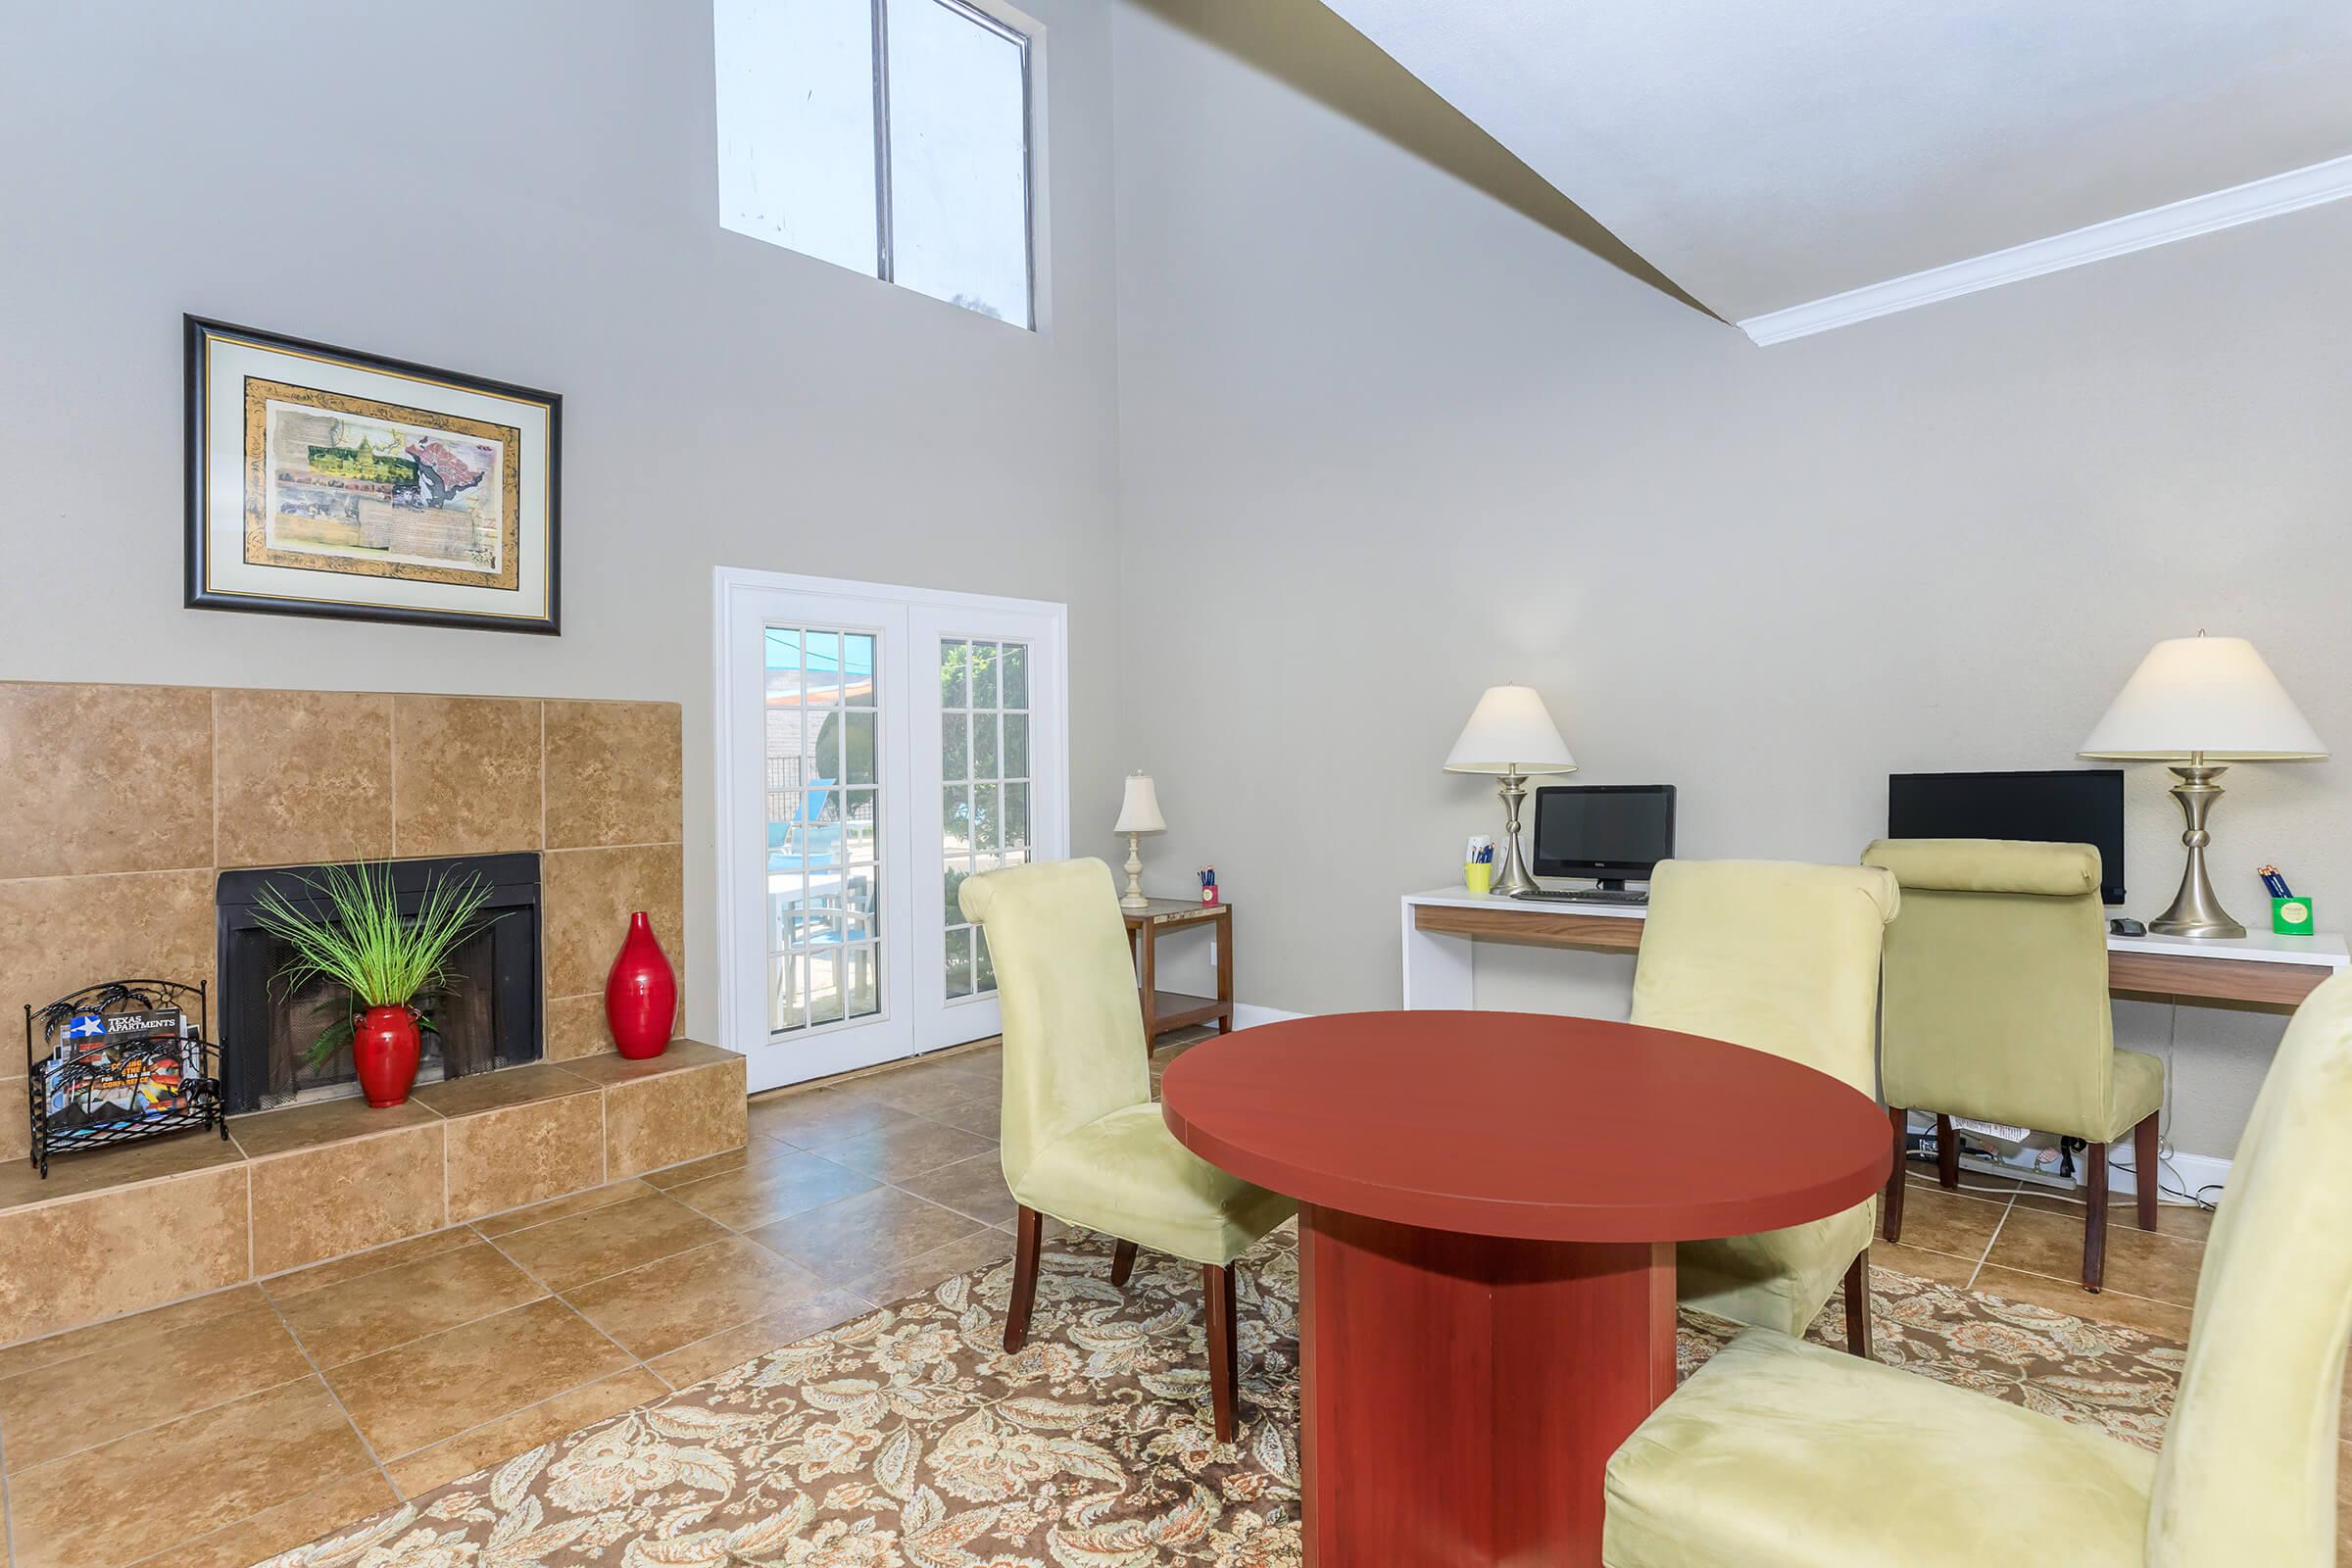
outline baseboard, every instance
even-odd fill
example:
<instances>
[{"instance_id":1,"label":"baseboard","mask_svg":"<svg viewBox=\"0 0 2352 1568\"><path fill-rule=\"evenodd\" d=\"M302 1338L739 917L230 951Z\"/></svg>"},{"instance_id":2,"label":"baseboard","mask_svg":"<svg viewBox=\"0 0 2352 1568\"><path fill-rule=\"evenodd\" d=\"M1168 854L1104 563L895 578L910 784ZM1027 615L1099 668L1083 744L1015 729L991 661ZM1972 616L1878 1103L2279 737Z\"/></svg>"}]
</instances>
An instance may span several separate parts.
<instances>
[{"instance_id":1,"label":"baseboard","mask_svg":"<svg viewBox=\"0 0 2352 1568\"><path fill-rule=\"evenodd\" d=\"M2161 1175L2163 1186L2177 1190L2161 1194L2164 1201L2181 1201L2176 1194L2184 1193L2193 1198L2203 1191L2208 1200L2218 1200L2229 1181L2233 1160L2218 1156L2174 1152L2164 1157ZM2116 1167L2117 1156L2128 1159L2127 1146L2119 1145L2110 1154L2111 1189L2116 1192L2136 1192L2134 1176Z\"/></svg>"},{"instance_id":2,"label":"baseboard","mask_svg":"<svg viewBox=\"0 0 2352 1568\"><path fill-rule=\"evenodd\" d=\"M1269 1023L1294 1020L1307 1015L1302 1013L1255 1004L1236 1002L1234 1012L1234 1023L1237 1030Z\"/></svg>"}]
</instances>

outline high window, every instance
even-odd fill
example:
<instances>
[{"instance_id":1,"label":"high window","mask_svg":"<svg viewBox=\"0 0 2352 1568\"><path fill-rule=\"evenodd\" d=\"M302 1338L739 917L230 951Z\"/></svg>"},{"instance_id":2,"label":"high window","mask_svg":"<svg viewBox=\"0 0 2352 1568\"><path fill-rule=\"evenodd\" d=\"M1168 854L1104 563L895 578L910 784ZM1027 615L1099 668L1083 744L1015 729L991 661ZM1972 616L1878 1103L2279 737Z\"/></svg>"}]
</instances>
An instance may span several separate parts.
<instances>
[{"instance_id":1,"label":"high window","mask_svg":"<svg viewBox=\"0 0 2352 1568\"><path fill-rule=\"evenodd\" d=\"M964 0L713 0L721 224L728 229L802 252L1026 328L1033 325L1030 107L1033 26Z\"/></svg>"}]
</instances>

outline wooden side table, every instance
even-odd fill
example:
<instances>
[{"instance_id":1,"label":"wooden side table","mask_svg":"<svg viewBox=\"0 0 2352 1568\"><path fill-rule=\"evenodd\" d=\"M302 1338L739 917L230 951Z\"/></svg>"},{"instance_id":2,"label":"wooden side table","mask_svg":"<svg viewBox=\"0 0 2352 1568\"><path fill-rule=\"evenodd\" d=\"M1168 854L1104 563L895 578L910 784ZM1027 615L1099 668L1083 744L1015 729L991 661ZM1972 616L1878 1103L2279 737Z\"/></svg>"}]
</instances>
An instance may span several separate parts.
<instances>
[{"instance_id":1,"label":"wooden side table","mask_svg":"<svg viewBox=\"0 0 2352 1568\"><path fill-rule=\"evenodd\" d=\"M1137 966L1147 1051L1159 1035L1214 1020L1221 1035L1233 1032L1234 992L1231 906L1225 904L1207 905L1182 900L1153 899L1141 910L1121 907ZM1216 995L1212 998L1158 990L1156 980L1156 944L1162 932L1172 929L1211 931L1216 944Z\"/></svg>"}]
</instances>

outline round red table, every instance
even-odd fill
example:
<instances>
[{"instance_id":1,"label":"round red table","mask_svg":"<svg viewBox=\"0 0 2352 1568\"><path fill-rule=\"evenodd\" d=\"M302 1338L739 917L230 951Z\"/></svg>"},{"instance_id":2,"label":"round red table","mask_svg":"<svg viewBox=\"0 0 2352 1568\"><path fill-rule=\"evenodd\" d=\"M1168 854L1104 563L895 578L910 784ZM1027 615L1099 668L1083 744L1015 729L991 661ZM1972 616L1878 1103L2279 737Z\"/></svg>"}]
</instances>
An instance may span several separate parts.
<instances>
[{"instance_id":1,"label":"round red table","mask_svg":"<svg viewBox=\"0 0 2352 1568\"><path fill-rule=\"evenodd\" d=\"M1827 1216L1872 1196L1892 1162L1885 1115L1869 1098L1816 1069L1714 1040L1598 1020L1502 1012L1427 1010L1323 1016L1262 1026L1193 1046L1165 1071L1164 1119L1184 1146L1215 1165L1299 1200L1301 1430L1307 1560L1321 1568L1361 1565L1598 1564L1606 1460L1675 1385L1675 1242L1761 1232Z\"/></svg>"}]
</instances>

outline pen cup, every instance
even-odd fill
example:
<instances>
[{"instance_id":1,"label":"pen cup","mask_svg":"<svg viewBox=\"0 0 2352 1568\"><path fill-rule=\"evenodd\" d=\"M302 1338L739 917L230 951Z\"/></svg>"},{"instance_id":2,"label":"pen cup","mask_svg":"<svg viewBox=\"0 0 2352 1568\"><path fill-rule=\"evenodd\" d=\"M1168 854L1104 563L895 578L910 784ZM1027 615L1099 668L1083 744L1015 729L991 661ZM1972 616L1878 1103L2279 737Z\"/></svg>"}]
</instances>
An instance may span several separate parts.
<instances>
[{"instance_id":1,"label":"pen cup","mask_svg":"<svg viewBox=\"0 0 2352 1568\"><path fill-rule=\"evenodd\" d=\"M2273 929L2276 934L2310 935L2314 931L2312 902L2302 896L2272 899L2273 918Z\"/></svg>"},{"instance_id":2,"label":"pen cup","mask_svg":"<svg viewBox=\"0 0 2352 1568\"><path fill-rule=\"evenodd\" d=\"M1491 892L1494 866L1492 862L1470 861L1463 866L1466 887L1471 894L1484 896Z\"/></svg>"}]
</instances>

